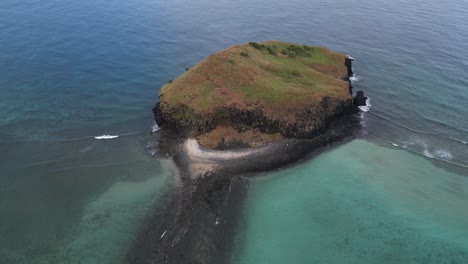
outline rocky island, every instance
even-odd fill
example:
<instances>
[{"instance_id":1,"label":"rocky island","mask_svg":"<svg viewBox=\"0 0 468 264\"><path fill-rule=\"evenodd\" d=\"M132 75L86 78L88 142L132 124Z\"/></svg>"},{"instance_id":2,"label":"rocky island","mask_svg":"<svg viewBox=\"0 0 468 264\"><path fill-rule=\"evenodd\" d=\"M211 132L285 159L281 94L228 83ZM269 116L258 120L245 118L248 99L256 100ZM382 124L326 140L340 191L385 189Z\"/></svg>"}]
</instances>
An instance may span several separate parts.
<instances>
[{"instance_id":1,"label":"rocky island","mask_svg":"<svg viewBox=\"0 0 468 264\"><path fill-rule=\"evenodd\" d=\"M250 173L278 168L317 153L318 149L352 136L360 129L356 105L366 104L366 98L360 90L353 100L350 78L353 74L351 57L322 48L274 41L259 43L254 42L234 46L209 56L174 80L167 83L160 91L160 100L153 109L156 123L161 127L160 133L154 136L158 139L157 155L170 158L175 165L172 190L156 205L148 216L127 256L128 263L136 264L163 263L228 263L239 215L249 183Z\"/></svg>"},{"instance_id":2,"label":"rocky island","mask_svg":"<svg viewBox=\"0 0 468 264\"><path fill-rule=\"evenodd\" d=\"M247 44L233 46L209 56L174 80L167 83L160 91L160 101L154 108L156 122L160 126L185 131L188 137L196 138L202 146L214 149L222 149L240 147L256 147L287 138L312 138L325 129L331 119L353 109L353 103L349 78L352 74L351 58L344 54L331 51L325 48L293 44L275 41L261 43L251 42Z\"/></svg>"}]
</instances>

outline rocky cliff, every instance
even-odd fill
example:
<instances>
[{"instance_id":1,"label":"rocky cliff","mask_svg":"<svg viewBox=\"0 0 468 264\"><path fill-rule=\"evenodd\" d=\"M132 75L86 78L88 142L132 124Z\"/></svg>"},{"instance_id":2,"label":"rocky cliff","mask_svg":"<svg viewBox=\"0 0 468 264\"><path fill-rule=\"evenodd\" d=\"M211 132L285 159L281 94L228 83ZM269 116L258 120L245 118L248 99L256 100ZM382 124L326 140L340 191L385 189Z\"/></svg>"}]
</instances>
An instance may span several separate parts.
<instances>
[{"instance_id":1,"label":"rocky cliff","mask_svg":"<svg viewBox=\"0 0 468 264\"><path fill-rule=\"evenodd\" d=\"M322 48L272 41L261 43L252 43L234 46L208 57L176 79L165 85L160 92L160 102L154 107L155 120L159 126L176 129L196 138L203 145L210 148L222 148L236 146L257 146L287 138L311 138L318 135L327 125L332 118L353 109L353 103L349 78L352 73L352 59L345 55Z\"/></svg>"}]
</instances>

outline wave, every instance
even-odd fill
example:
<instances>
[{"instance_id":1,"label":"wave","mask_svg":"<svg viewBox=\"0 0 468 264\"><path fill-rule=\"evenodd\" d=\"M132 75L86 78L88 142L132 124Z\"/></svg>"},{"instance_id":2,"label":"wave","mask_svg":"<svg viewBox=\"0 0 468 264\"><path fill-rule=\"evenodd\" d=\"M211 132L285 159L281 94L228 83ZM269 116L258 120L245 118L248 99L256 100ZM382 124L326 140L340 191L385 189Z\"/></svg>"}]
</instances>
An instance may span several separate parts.
<instances>
[{"instance_id":1,"label":"wave","mask_svg":"<svg viewBox=\"0 0 468 264\"><path fill-rule=\"evenodd\" d=\"M449 139L463 144L466 145L468 145L468 142L463 140L458 139L453 137L448 137Z\"/></svg>"},{"instance_id":2,"label":"wave","mask_svg":"<svg viewBox=\"0 0 468 264\"><path fill-rule=\"evenodd\" d=\"M103 135L99 136L95 136L94 138L99 140L102 139L114 139L120 137L117 135Z\"/></svg>"},{"instance_id":3,"label":"wave","mask_svg":"<svg viewBox=\"0 0 468 264\"><path fill-rule=\"evenodd\" d=\"M453 155L447 150L443 149L439 149L435 151L435 155L440 158L447 160L449 160L453 158Z\"/></svg>"},{"instance_id":4,"label":"wave","mask_svg":"<svg viewBox=\"0 0 468 264\"><path fill-rule=\"evenodd\" d=\"M444 148L436 147L429 146L425 141L420 139L418 139L411 141L407 142L401 147L406 148L409 146L416 146L420 148L422 148L422 154L427 157L432 159L435 158L440 159L446 161L453 159L453 156L450 151Z\"/></svg>"},{"instance_id":5,"label":"wave","mask_svg":"<svg viewBox=\"0 0 468 264\"><path fill-rule=\"evenodd\" d=\"M155 122L152 127L151 129L151 133L155 133L159 131L161 129L157 124L156 122Z\"/></svg>"},{"instance_id":6,"label":"wave","mask_svg":"<svg viewBox=\"0 0 468 264\"><path fill-rule=\"evenodd\" d=\"M431 146L427 144L425 140L418 138L414 138L407 141L395 141L394 142L395 138L387 138L369 131L369 135L373 137L377 138L381 141L384 141L395 148L399 148L409 152L442 162L456 166L466 168L468 169L468 164L465 162L453 156L453 155L448 149L436 146Z\"/></svg>"},{"instance_id":7,"label":"wave","mask_svg":"<svg viewBox=\"0 0 468 264\"><path fill-rule=\"evenodd\" d=\"M356 82L360 80L362 78L359 76L354 75L350 77L349 76L349 80L353 82Z\"/></svg>"},{"instance_id":8,"label":"wave","mask_svg":"<svg viewBox=\"0 0 468 264\"><path fill-rule=\"evenodd\" d=\"M442 128L444 129L440 132L443 134L447 134L444 131L448 130L452 132L454 132L455 131L461 133L459 134L464 134L468 133L468 130L467 130L462 127L447 123L445 120L438 120L432 117L424 116L422 116L422 119L428 122L435 124L436 129L438 127Z\"/></svg>"},{"instance_id":9,"label":"wave","mask_svg":"<svg viewBox=\"0 0 468 264\"><path fill-rule=\"evenodd\" d=\"M454 160L452 154L449 150L441 148L435 148L437 149L432 148L422 141L416 141L419 143L413 142L408 142L401 145L391 142L392 145L397 148L401 148L405 150L415 154L424 156L428 158L449 164L455 166L468 169L468 165L460 162L459 160ZM422 152L413 147L408 147L412 145L418 145L423 147Z\"/></svg>"},{"instance_id":10,"label":"wave","mask_svg":"<svg viewBox=\"0 0 468 264\"><path fill-rule=\"evenodd\" d=\"M390 118L383 116L374 112L370 112L372 115L387 121L407 130L421 134L430 135L440 135L437 133L425 131L420 130L412 128L395 121Z\"/></svg>"},{"instance_id":11,"label":"wave","mask_svg":"<svg viewBox=\"0 0 468 264\"><path fill-rule=\"evenodd\" d=\"M436 133L427 131L419 130L409 127L393 120L387 117L381 115L374 112L371 112L370 114L377 117L387 121L400 127L415 133L426 135L437 136L437 137L446 139L460 143L464 145L468 145L468 141L463 140L444 134ZM363 117L363 115L360 116Z\"/></svg>"},{"instance_id":12,"label":"wave","mask_svg":"<svg viewBox=\"0 0 468 264\"><path fill-rule=\"evenodd\" d=\"M424 149L423 151L423 155L429 158L434 158L434 156L428 149Z\"/></svg>"},{"instance_id":13,"label":"wave","mask_svg":"<svg viewBox=\"0 0 468 264\"><path fill-rule=\"evenodd\" d=\"M371 104L371 99L368 97L366 101L366 105L364 106L358 106L359 109L364 112L369 112L370 109L372 105Z\"/></svg>"},{"instance_id":14,"label":"wave","mask_svg":"<svg viewBox=\"0 0 468 264\"><path fill-rule=\"evenodd\" d=\"M412 153L422 155L432 159L452 165L468 169L468 165L463 163L453 161L451 157L453 155L449 152L439 152L438 155L436 150L436 155L434 155L429 151L423 151L422 153L414 149L408 148L406 147L408 146L402 146L402 148ZM439 157L445 155L447 155L451 158L447 158Z\"/></svg>"}]
</instances>

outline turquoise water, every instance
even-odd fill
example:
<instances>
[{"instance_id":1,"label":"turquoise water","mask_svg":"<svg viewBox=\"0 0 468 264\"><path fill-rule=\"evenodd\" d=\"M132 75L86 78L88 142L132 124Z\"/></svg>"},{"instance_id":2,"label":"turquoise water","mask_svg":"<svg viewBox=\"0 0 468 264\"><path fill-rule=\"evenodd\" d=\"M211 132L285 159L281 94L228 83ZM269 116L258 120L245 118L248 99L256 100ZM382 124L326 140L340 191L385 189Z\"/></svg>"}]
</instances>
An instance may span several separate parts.
<instances>
[{"instance_id":1,"label":"turquoise water","mask_svg":"<svg viewBox=\"0 0 468 264\"><path fill-rule=\"evenodd\" d=\"M468 259L468 214L466 207L468 196L468 178L435 167L430 161L398 149L391 149L361 140L355 140L301 164L252 179L242 219L242 226L232 263L418 263L465 263Z\"/></svg>"},{"instance_id":2,"label":"turquoise water","mask_svg":"<svg viewBox=\"0 0 468 264\"><path fill-rule=\"evenodd\" d=\"M369 112L362 114L363 133L360 138L387 148L374 149L376 153L391 151L388 159L402 161L397 164L380 162L374 177L384 178L401 168L400 174L423 177L411 185L422 189L458 177L447 170L465 176L468 163L468 92L468 25L468 2L355 0L232 1L144 0L125 1L81 0L2 0L0 4L0 263L118 263L151 204L164 194L171 182L164 160L152 156L155 137L148 134L153 123L151 109L157 99L158 88L210 54L233 44L274 39L323 46L355 57L355 90L362 89L370 96L372 105ZM427 246L437 252L461 249L463 243L453 233L465 234L458 216L451 213L464 201L462 194L446 198L447 206L434 203L440 214L430 216L428 204L415 204L411 196L400 195L402 190L396 188L383 191L371 205L380 209L380 216L388 214L393 228L414 228L413 239L401 253L402 258ZM252 215L249 221L257 221L249 205L261 202L259 181L249 195L245 210ZM250 262L252 254L241 240L255 248L258 242L252 239L240 240L236 252ZM291 233L287 244L312 243L306 228L303 233ZM373 217L360 226L377 240L379 234ZM393 210L413 209L428 218L412 218L410 213L401 214L402 218L391 217ZM342 165L362 164L364 170L371 170L377 165L346 158ZM293 194L279 190L269 198L287 194L292 199L310 195L307 190ZM378 243L361 239L358 244L376 253ZM349 195L366 203L371 193L353 191ZM326 223L343 215L339 210L329 210ZM286 181L285 171L279 171L266 178ZM301 173L316 169L307 164L291 168ZM279 259L290 254L286 249L268 253ZM291 204L290 219L301 219L301 213ZM115 139L97 141L94 137L105 134L120 136ZM437 226L438 236L420 229L431 225ZM361 151L359 145L346 145L345 149L354 148L358 155L372 155ZM249 225L249 233L256 234L262 230L259 225ZM103 207L110 209L109 217L98 216ZM403 247L389 242L386 250L397 250ZM351 199L335 203L336 208L344 208ZM425 191L431 197L439 194L437 188ZM414 237L430 235L434 239L418 240ZM348 251L351 257L361 254L356 250ZM309 178L296 181L306 186ZM107 228L92 229L104 222ZM356 207L356 214L362 211L362 207ZM384 203L384 195L392 204Z\"/></svg>"}]
</instances>

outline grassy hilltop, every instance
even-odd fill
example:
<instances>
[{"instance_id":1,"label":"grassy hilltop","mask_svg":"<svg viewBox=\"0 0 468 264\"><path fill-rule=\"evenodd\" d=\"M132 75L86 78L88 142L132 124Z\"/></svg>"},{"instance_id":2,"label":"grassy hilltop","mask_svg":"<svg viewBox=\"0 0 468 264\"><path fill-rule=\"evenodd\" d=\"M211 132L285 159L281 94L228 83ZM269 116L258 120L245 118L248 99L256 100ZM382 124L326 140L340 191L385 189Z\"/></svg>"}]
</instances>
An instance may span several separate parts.
<instances>
[{"instance_id":1,"label":"grassy hilltop","mask_svg":"<svg viewBox=\"0 0 468 264\"><path fill-rule=\"evenodd\" d=\"M160 109L166 119L179 125L189 127L201 143L208 147L215 147L233 140L251 146L278 140L284 137L305 137L324 127L328 118L336 115L350 104L352 98L349 92L349 82L343 79L348 71L344 63L347 56L321 47L314 47L274 41L260 43L252 42L248 44L236 45L209 56L177 78L160 89Z\"/></svg>"}]
</instances>

